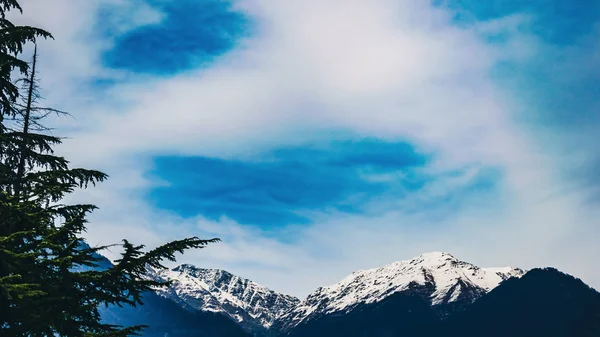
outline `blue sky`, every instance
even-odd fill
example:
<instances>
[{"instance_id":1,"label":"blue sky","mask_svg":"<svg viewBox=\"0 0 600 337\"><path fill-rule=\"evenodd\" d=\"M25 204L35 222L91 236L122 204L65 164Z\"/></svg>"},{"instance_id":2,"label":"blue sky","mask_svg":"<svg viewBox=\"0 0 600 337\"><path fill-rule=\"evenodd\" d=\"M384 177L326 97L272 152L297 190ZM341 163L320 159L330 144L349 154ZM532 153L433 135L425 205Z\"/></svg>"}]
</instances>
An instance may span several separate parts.
<instances>
[{"instance_id":1,"label":"blue sky","mask_svg":"<svg viewBox=\"0 0 600 337\"><path fill-rule=\"evenodd\" d=\"M138 73L150 73L156 75L172 75L193 68L200 67L234 47L238 39L250 34L251 25L248 18L241 13L232 10L232 4L226 1L200 0L185 0L174 2L157 0L146 2L151 6L162 13L164 17L161 22L134 29L117 37L115 48L104 52L103 60L107 67L125 69ZM119 10L113 6L108 6L99 15L103 18L111 15L111 10Z\"/></svg>"},{"instance_id":2,"label":"blue sky","mask_svg":"<svg viewBox=\"0 0 600 337\"><path fill-rule=\"evenodd\" d=\"M532 17L531 24L532 32L551 44L569 45L582 36L589 35L597 21L600 5L594 0L584 0L576 2L564 0L539 0L535 1L503 0L494 0L483 2L473 0L451 0L436 2L442 6L446 6L456 13L459 21L484 20L495 19L513 15L526 15Z\"/></svg>"},{"instance_id":3,"label":"blue sky","mask_svg":"<svg viewBox=\"0 0 600 337\"><path fill-rule=\"evenodd\" d=\"M364 214L369 212L371 206L385 198L397 200L402 199L432 183L441 177L421 171L429 160L427 155L416 153L410 144L386 142L369 139L361 139L357 141L334 142L330 144L275 149L250 161L221 159L201 156L163 156L155 158L151 175L168 183L149 191L148 200L155 207L170 211L184 217L202 216L215 220L225 216L239 223L258 226L268 230L277 229L290 225L312 224L310 213L334 210L347 213ZM441 207L449 204L456 205L472 194L476 194L493 199L496 195L492 192L501 178L500 171L490 168L477 169L477 174L470 179L461 190L449 191L421 205L421 209ZM447 173L451 175L462 175L463 171Z\"/></svg>"},{"instance_id":4,"label":"blue sky","mask_svg":"<svg viewBox=\"0 0 600 337\"><path fill-rule=\"evenodd\" d=\"M600 256L593 242L597 241L600 152L595 145L600 124L600 44L597 40L600 18L600 4L594 1L512 1L438 0L430 3L416 0L332 1L208 0L96 0L74 5L65 0L61 11L46 16L53 9L40 0L27 0L23 20L49 28L57 40L40 46L45 95L53 106L72 112L75 121L56 120L56 126L71 138L60 150L76 164L94 167L109 172L111 179L97 188L76 194L72 200L98 203L100 210L93 215L88 235L91 243L110 243L123 236L150 246L187 235L219 236L225 241L206 250L188 253L179 261L229 270L278 290L302 296L315 287L332 283L352 271L412 257L427 251L444 250L478 265L555 266L600 286L600 275L593 266Z\"/></svg>"},{"instance_id":5,"label":"blue sky","mask_svg":"<svg viewBox=\"0 0 600 337\"><path fill-rule=\"evenodd\" d=\"M154 174L160 179L169 182L168 186L152 189L149 197L154 205L177 213L183 216L194 216L201 215L215 219L227 217L242 223L268 227L283 227L287 225L312 223L310 218L302 215L302 211L321 210L332 208L349 212L361 212L371 200L389 192L400 196L422 186L429 179L417 170L427 162L425 156L417 154L407 143L388 143L371 140L361 140L356 142L333 143L327 146L280 148L251 161L232 160L204 157L179 157L169 156L156 158ZM371 177L400 172L403 176L392 179L376 180Z\"/></svg>"}]
</instances>

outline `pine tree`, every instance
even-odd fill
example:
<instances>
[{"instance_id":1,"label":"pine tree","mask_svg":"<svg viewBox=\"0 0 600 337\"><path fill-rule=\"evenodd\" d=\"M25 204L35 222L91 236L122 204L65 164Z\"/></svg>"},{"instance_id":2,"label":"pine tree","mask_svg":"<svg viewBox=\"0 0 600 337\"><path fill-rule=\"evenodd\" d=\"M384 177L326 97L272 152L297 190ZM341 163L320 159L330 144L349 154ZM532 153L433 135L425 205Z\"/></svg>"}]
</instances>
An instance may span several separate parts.
<instances>
[{"instance_id":1,"label":"pine tree","mask_svg":"<svg viewBox=\"0 0 600 337\"><path fill-rule=\"evenodd\" d=\"M53 38L49 32L38 28L26 26L16 26L6 18L6 13L13 9L23 12L17 0L0 0L0 107L1 111L0 116L0 123L5 115L12 115L10 104L14 102L18 95L18 88L11 80L12 71L16 69L24 75L27 73L28 63L18 58L18 55L22 53L25 45L29 42L35 42L37 37L48 38Z\"/></svg>"},{"instance_id":2,"label":"pine tree","mask_svg":"<svg viewBox=\"0 0 600 337\"><path fill-rule=\"evenodd\" d=\"M171 242L146 252L143 245L135 245L123 239L121 258L109 269L94 268L99 261L96 253L108 246L92 248L84 244L82 235L86 229L87 215L97 207L87 204L68 205L61 203L65 196L78 188L86 188L106 179L107 175L99 171L70 167L68 160L55 154L53 148L62 142L60 138L52 135L42 122L48 114L62 112L38 106L37 61L37 47L30 67L18 58L26 42L34 42L37 36L52 37L38 28L16 27L5 19L5 12L11 9L21 10L16 0L0 0L0 22L2 33L0 52L2 89L0 126L0 336L18 337L57 336L126 336L138 333L143 327L122 327L103 324L97 308L101 305L141 305L143 293L169 284L143 278L147 268L164 268L163 260L175 261L175 253L194 248L202 248L218 239L203 240L195 237ZM11 81L11 69L21 70L26 76L18 81Z\"/></svg>"}]
</instances>

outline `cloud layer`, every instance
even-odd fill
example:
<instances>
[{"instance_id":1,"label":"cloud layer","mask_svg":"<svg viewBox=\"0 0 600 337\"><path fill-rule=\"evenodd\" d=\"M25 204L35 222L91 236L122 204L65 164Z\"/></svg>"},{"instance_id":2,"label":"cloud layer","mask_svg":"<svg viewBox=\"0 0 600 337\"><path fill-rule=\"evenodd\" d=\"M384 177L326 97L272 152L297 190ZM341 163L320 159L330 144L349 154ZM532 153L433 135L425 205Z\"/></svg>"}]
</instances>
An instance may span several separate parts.
<instances>
[{"instance_id":1,"label":"cloud layer","mask_svg":"<svg viewBox=\"0 0 600 337\"><path fill-rule=\"evenodd\" d=\"M555 14L546 8L520 7L516 2L497 7L472 2L432 4L415 0L337 1L333 0L281 2L262 0L241 0L223 8L208 0L174 5L158 0L132 3L116 0L99 0L65 4L59 9L39 0L23 1L26 15L22 19L52 30L57 41L41 44L44 93L50 103L74 113L76 121L58 120L53 122L72 138L60 149L77 165L90 165L107 171L112 179L101 187L76 194L73 199L97 202L101 208L93 217L89 233L91 243L109 243L122 236L151 245L186 235L220 236L225 242L184 256L184 260L203 266L224 268L282 291L301 295L357 269L408 258L428 250L445 250L480 265L556 266L598 287L600 276L593 266L600 256L593 242L600 238L594 196L598 197L597 172L600 154L593 146L598 124L598 43L593 37L598 17L588 17L577 25L568 25L568 14L554 25ZM407 189L404 183L412 173L415 180Z\"/></svg>"}]
</instances>

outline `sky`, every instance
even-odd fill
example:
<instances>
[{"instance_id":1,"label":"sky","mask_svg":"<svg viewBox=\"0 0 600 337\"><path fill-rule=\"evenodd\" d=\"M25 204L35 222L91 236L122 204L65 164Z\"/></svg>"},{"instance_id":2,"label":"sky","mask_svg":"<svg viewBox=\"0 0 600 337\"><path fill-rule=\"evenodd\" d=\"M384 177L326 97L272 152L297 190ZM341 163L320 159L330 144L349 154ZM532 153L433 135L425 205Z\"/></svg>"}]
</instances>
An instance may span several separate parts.
<instances>
[{"instance_id":1,"label":"sky","mask_svg":"<svg viewBox=\"0 0 600 337\"><path fill-rule=\"evenodd\" d=\"M600 147L596 146L600 117L600 2L589 0L482 1L470 0L289 0L85 0L22 0L24 15L12 14L13 21L49 29L56 39L39 43L41 86L46 105L70 112L73 117L49 120L57 135L68 137L58 150L76 166L99 169L111 175L107 182L69 196L66 202L93 202L101 208L92 215L86 236L91 245L116 243L123 238L152 247L170 240L191 236L222 238L223 242L181 255L177 262L227 270L281 292L303 297L318 287L334 283L351 272L411 258L429 251L444 251L479 266L556 267L600 289L600 247ZM114 259L118 251L105 252Z\"/></svg>"}]
</instances>

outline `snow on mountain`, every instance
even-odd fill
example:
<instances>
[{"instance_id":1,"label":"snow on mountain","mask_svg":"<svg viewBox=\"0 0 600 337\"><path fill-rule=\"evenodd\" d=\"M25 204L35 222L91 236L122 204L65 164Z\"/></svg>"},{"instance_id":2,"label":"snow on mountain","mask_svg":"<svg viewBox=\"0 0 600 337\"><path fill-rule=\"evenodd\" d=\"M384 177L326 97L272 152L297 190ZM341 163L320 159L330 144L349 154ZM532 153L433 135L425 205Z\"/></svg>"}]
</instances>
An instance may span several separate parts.
<instances>
[{"instance_id":1,"label":"snow on mountain","mask_svg":"<svg viewBox=\"0 0 600 337\"><path fill-rule=\"evenodd\" d=\"M434 306L442 305L464 300L471 302L498 286L502 281L511 277L520 277L525 273L521 269L509 267L501 268L481 268L465 262L460 261L448 253L434 252L421 255L411 260L395 262L385 266L378 268L354 272L336 284L326 287L319 288L288 313L281 318L282 328L288 329L312 317L341 312L348 312L358 305L378 302L395 293L411 290L418 288L422 295Z\"/></svg>"},{"instance_id":2,"label":"snow on mountain","mask_svg":"<svg viewBox=\"0 0 600 337\"><path fill-rule=\"evenodd\" d=\"M154 279L165 281L169 280L174 282L169 288L162 288L157 290L158 294L172 300L189 309L222 313L228 316L250 331L268 330L278 317L289 311L300 302L297 298L277 293L252 281L241 278L223 270L213 269L202 269L188 264L184 264L170 270L150 270L148 276Z\"/></svg>"}]
</instances>

